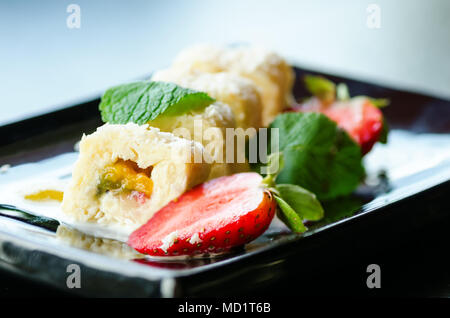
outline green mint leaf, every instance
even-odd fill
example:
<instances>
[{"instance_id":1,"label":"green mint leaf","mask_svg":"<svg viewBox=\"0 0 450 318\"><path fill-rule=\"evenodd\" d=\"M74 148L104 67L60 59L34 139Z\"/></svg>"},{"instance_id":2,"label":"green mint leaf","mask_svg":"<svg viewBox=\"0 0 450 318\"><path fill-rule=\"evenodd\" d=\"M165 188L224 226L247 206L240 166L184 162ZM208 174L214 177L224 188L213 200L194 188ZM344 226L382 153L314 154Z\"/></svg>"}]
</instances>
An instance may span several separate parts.
<instances>
[{"instance_id":1,"label":"green mint leaf","mask_svg":"<svg viewBox=\"0 0 450 318\"><path fill-rule=\"evenodd\" d=\"M335 101L336 92L336 88L335 84L331 81L321 76L306 75L304 78L305 85L307 90L314 96L327 103Z\"/></svg>"},{"instance_id":2,"label":"green mint leaf","mask_svg":"<svg viewBox=\"0 0 450 318\"><path fill-rule=\"evenodd\" d=\"M362 163L361 149L346 132L337 127L336 123L331 120L322 113L285 113L277 116L268 128L278 128L279 136L278 151L283 152L284 162L284 167L276 179L276 183L296 184L316 194L319 200L326 200L349 194L357 187L364 174ZM270 145L267 149L272 149Z\"/></svg>"},{"instance_id":3,"label":"green mint leaf","mask_svg":"<svg viewBox=\"0 0 450 318\"><path fill-rule=\"evenodd\" d=\"M103 121L114 124L125 124L129 122L133 122L139 124L144 124L156 118L161 115L168 116L174 116L183 114L187 112L201 110L215 101L205 93L183 88L172 83L143 81L120 85L113 87L107 90L102 97L99 107Z\"/></svg>"},{"instance_id":4,"label":"green mint leaf","mask_svg":"<svg viewBox=\"0 0 450 318\"><path fill-rule=\"evenodd\" d=\"M293 231L297 233L302 233L306 231L307 229L303 223L303 221L301 217L292 209L288 203L278 196L274 194L274 197L277 202L279 208L279 212L280 212L278 215L281 220Z\"/></svg>"},{"instance_id":5,"label":"green mint leaf","mask_svg":"<svg viewBox=\"0 0 450 318\"><path fill-rule=\"evenodd\" d=\"M275 187L278 192L280 197L287 203L288 203L293 210L303 219L313 221L317 221L323 218L324 212L321 204L313 193L297 185L289 184L279 184Z\"/></svg>"}]
</instances>

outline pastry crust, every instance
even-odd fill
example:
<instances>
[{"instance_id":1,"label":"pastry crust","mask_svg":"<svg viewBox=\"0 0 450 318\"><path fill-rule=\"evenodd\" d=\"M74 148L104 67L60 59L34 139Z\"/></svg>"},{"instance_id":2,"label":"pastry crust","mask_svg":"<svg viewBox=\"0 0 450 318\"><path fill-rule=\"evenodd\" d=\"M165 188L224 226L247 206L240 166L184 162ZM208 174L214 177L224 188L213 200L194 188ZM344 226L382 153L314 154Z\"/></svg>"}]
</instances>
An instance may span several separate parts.
<instances>
[{"instance_id":1,"label":"pastry crust","mask_svg":"<svg viewBox=\"0 0 450 318\"><path fill-rule=\"evenodd\" d=\"M158 129L143 125L129 123L125 125L116 125L106 124L100 127L93 134L83 137L80 143L80 154L73 170L71 183L63 198L62 209L65 214L70 216L77 221L123 225L131 231L148 221L154 213L192 187L203 182L208 178L210 171L209 157L200 143L177 137L172 134L162 132ZM99 192L99 185L105 167L120 160L127 160L136 164L140 169L152 168L150 177L153 183L153 191L149 198L140 202L136 200L128 193L118 193L114 191Z\"/></svg>"},{"instance_id":2,"label":"pastry crust","mask_svg":"<svg viewBox=\"0 0 450 318\"><path fill-rule=\"evenodd\" d=\"M169 132L180 137L194 140L200 143L205 147L205 151L210 155L212 167L208 180L219 177L249 170L248 162L244 161L239 163L235 158L232 162L227 162L227 143L226 139L227 129L235 130L236 126L234 116L229 106L220 102L215 102L201 111L195 112L190 112L182 115L171 117L160 116L154 120L149 122L150 126L155 127L165 132ZM241 154L246 151L241 147L237 148L237 143L234 143L234 147L230 150L235 154L239 153Z\"/></svg>"},{"instance_id":3,"label":"pastry crust","mask_svg":"<svg viewBox=\"0 0 450 318\"><path fill-rule=\"evenodd\" d=\"M152 76L152 81L158 81L171 82L184 87L205 92L212 97L230 106L234 114L236 122L236 126L244 129L251 128L257 129L262 127L262 111L263 109L261 99L258 90L252 81L239 75L225 72L213 73L198 72L192 73L187 73L182 70L175 68L171 68L158 71Z\"/></svg>"},{"instance_id":4,"label":"pastry crust","mask_svg":"<svg viewBox=\"0 0 450 318\"><path fill-rule=\"evenodd\" d=\"M211 73L224 72L234 73L252 80L259 89L263 103L262 120L265 126L269 125L273 118L283 110L286 106L292 102L293 98L291 93L295 75L291 67L285 60L275 53L258 47L244 47L220 48L209 45L199 45L186 49L180 52L171 67L181 73L207 72Z\"/></svg>"}]
</instances>

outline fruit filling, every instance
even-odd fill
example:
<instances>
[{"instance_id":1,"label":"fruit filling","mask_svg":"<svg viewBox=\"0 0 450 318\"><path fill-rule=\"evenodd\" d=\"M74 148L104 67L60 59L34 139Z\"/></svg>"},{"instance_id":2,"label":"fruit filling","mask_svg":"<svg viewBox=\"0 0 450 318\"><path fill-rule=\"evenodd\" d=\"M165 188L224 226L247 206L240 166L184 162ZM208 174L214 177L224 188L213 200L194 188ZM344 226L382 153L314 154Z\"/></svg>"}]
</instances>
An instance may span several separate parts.
<instances>
[{"instance_id":1,"label":"fruit filling","mask_svg":"<svg viewBox=\"0 0 450 318\"><path fill-rule=\"evenodd\" d=\"M151 175L152 167L143 169L138 167L138 166L135 162L128 160L122 160L120 159L112 164L105 167L101 176L98 186L98 190L99 194L114 190L119 193L136 191L143 194L147 197L151 196L153 188L153 182L151 179Z\"/></svg>"},{"instance_id":2,"label":"fruit filling","mask_svg":"<svg viewBox=\"0 0 450 318\"><path fill-rule=\"evenodd\" d=\"M52 200L62 202L63 198L63 193L62 191L54 190L43 190L30 194L25 195L25 199L33 201L43 201Z\"/></svg>"}]
</instances>

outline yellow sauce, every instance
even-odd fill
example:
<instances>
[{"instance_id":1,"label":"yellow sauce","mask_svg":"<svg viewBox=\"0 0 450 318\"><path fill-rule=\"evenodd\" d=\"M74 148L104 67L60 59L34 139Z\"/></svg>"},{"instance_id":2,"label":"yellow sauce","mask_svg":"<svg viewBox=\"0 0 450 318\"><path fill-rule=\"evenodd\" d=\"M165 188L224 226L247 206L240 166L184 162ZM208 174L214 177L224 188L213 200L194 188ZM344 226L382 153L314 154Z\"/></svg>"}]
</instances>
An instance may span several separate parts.
<instances>
[{"instance_id":1,"label":"yellow sauce","mask_svg":"<svg viewBox=\"0 0 450 318\"><path fill-rule=\"evenodd\" d=\"M44 201L53 200L57 201L62 202L63 198L63 193L62 191L54 190L42 190L31 194L25 195L25 199L35 201Z\"/></svg>"},{"instance_id":2,"label":"yellow sauce","mask_svg":"<svg viewBox=\"0 0 450 318\"><path fill-rule=\"evenodd\" d=\"M140 169L134 162L120 160L115 163L106 167L105 167L102 179L101 188L108 187L111 189L116 189L120 188L131 191L136 191L144 193L148 198L152 194L153 186L153 182L150 177L151 169Z\"/></svg>"}]
</instances>

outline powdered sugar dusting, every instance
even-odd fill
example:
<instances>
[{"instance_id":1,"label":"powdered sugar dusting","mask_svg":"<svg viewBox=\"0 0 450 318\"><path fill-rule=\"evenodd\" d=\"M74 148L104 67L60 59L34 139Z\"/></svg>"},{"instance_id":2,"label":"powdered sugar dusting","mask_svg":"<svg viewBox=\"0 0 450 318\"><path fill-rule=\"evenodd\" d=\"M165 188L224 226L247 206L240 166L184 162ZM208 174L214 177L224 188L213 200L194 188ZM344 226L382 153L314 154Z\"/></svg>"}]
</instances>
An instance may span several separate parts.
<instances>
[{"instance_id":1,"label":"powdered sugar dusting","mask_svg":"<svg viewBox=\"0 0 450 318\"><path fill-rule=\"evenodd\" d=\"M168 252L166 251L174 244L178 237L178 233L179 232L176 231L172 232L165 237L163 238L162 243L163 243L160 247L164 252Z\"/></svg>"},{"instance_id":2,"label":"powdered sugar dusting","mask_svg":"<svg viewBox=\"0 0 450 318\"><path fill-rule=\"evenodd\" d=\"M196 234L192 235L189 241L190 244L197 244L202 242L202 240L200 238L198 233L194 233Z\"/></svg>"}]
</instances>

